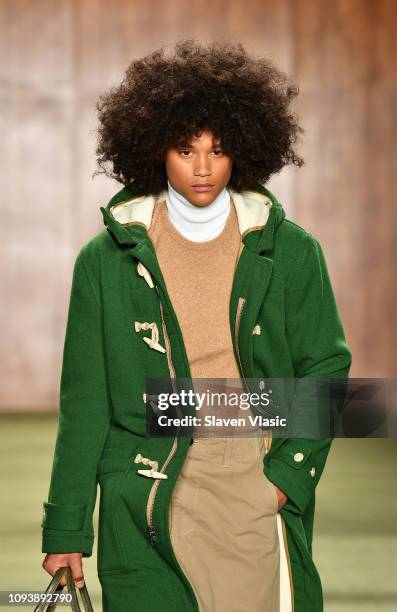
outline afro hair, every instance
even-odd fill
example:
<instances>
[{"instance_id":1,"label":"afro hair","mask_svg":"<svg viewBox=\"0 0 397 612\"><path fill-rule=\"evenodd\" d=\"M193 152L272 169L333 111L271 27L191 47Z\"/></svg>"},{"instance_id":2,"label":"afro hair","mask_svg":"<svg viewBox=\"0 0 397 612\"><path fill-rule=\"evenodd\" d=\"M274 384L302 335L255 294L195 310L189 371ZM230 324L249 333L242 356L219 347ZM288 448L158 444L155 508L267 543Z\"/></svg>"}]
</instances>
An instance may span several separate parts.
<instances>
[{"instance_id":1,"label":"afro hair","mask_svg":"<svg viewBox=\"0 0 397 612\"><path fill-rule=\"evenodd\" d=\"M256 183L264 184L287 164L302 166L305 162L293 151L299 132L303 132L289 106L291 101L298 93L298 87L288 82L285 74L277 69L267 59L250 56L240 43L214 42L204 46L192 39L185 39L176 43L172 52L167 54L164 47L130 63L120 84L101 95L96 104L99 119L97 149L98 174L102 173L143 195L157 195L168 186L164 162L168 148L185 145L207 128L219 139L223 150L233 161L229 186L237 191L248 189Z\"/></svg>"}]
</instances>

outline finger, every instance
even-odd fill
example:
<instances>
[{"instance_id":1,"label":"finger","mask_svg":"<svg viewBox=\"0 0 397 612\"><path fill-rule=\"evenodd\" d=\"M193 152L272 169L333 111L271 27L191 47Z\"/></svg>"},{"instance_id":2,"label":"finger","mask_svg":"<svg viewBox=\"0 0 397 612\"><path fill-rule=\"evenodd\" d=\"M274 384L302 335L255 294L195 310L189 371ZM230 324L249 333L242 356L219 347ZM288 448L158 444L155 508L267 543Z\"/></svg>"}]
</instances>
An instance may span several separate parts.
<instances>
[{"instance_id":1,"label":"finger","mask_svg":"<svg viewBox=\"0 0 397 612\"><path fill-rule=\"evenodd\" d=\"M51 573L47 567L48 559L48 555L46 555L43 560L42 565L43 568L47 573Z\"/></svg>"},{"instance_id":2,"label":"finger","mask_svg":"<svg viewBox=\"0 0 397 612\"><path fill-rule=\"evenodd\" d=\"M53 577L61 567L65 567L66 563L63 564L60 564L52 568L50 569L52 570L47 570ZM66 571L65 569L60 580L59 585L61 587L65 587L67 583L66 582Z\"/></svg>"},{"instance_id":3,"label":"finger","mask_svg":"<svg viewBox=\"0 0 397 612\"><path fill-rule=\"evenodd\" d=\"M78 588L82 588L84 585L84 576L81 557L79 557L70 562L70 566L72 574L72 577L75 583Z\"/></svg>"},{"instance_id":4,"label":"finger","mask_svg":"<svg viewBox=\"0 0 397 612\"><path fill-rule=\"evenodd\" d=\"M42 566L45 571L50 575L53 577L57 571L60 567L64 567L67 563L61 564L53 565L53 563L49 563L49 555L46 555L43 561ZM65 572L62 577L59 583L59 586L64 587L66 586L66 572Z\"/></svg>"},{"instance_id":5,"label":"finger","mask_svg":"<svg viewBox=\"0 0 397 612\"><path fill-rule=\"evenodd\" d=\"M66 587L67 583L66 576L66 572L65 572L59 584L62 587Z\"/></svg>"}]
</instances>

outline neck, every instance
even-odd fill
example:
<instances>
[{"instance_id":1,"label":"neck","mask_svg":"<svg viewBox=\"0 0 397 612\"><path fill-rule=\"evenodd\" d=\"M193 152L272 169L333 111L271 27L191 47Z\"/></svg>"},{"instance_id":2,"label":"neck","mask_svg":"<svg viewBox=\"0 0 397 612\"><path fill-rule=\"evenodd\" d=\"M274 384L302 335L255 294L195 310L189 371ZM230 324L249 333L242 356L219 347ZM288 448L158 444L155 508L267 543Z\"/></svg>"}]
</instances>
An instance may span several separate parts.
<instances>
[{"instance_id":1,"label":"neck","mask_svg":"<svg viewBox=\"0 0 397 612\"><path fill-rule=\"evenodd\" d=\"M230 209L230 196L226 186L211 203L205 206L197 206L193 204L180 193L173 188L168 180L168 192L166 200L169 218L176 229L187 239L197 242L203 242L213 239L221 233L226 223Z\"/></svg>"}]
</instances>

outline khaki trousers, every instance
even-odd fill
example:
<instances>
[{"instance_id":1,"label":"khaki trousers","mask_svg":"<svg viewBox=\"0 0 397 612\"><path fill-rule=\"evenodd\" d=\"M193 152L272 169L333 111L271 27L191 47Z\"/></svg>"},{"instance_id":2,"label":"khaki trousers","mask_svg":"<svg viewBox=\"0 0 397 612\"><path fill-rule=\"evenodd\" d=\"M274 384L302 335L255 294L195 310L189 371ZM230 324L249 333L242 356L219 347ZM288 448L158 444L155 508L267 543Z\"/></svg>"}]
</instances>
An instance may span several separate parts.
<instances>
[{"instance_id":1,"label":"khaki trousers","mask_svg":"<svg viewBox=\"0 0 397 612\"><path fill-rule=\"evenodd\" d=\"M170 527L171 539L177 559L190 582L198 600L200 612L280 612L280 549L277 528L278 501L275 487L263 474L263 460L264 454L263 437L236 437L220 438L210 437L194 439L173 492L170 511Z\"/></svg>"}]
</instances>

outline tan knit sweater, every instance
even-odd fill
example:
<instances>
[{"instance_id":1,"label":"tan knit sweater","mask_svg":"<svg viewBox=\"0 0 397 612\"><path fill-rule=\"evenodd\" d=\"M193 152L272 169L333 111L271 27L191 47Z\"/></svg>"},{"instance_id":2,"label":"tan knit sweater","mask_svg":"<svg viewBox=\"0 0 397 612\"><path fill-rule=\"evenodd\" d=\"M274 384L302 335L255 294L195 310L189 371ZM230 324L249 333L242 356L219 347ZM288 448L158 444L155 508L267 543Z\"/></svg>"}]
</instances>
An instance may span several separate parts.
<instances>
[{"instance_id":1,"label":"tan knit sweater","mask_svg":"<svg viewBox=\"0 0 397 612\"><path fill-rule=\"evenodd\" d=\"M195 391L203 393L208 389L219 392L231 391L236 393L242 389L239 369L234 355L229 318L229 303L235 268L241 243L241 239L236 211L232 200L229 215L224 228L218 236L206 242L197 242L186 239L174 226L169 218L166 201L162 201L155 206L149 236L153 243L166 286L180 325L186 349ZM219 416L245 416L237 406L211 409L210 413ZM204 382L200 383L199 378L235 379L229 383L223 379L210 387ZM208 426L200 429L200 435L204 433L222 435L221 429ZM205 404L200 411L201 419L207 414Z\"/></svg>"}]
</instances>

